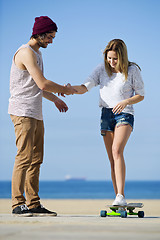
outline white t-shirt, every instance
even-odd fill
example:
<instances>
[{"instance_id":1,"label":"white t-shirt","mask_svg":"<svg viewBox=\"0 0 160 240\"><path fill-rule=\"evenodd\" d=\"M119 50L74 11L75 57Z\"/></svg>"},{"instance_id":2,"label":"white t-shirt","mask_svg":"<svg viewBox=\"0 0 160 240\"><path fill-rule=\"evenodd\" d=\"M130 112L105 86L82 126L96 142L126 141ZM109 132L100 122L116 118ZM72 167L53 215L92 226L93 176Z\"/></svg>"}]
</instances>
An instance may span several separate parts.
<instances>
[{"instance_id":1,"label":"white t-shirt","mask_svg":"<svg viewBox=\"0 0 160 240\"><path fill-rule=\"evenodd\" d=\"M113 73L111 77L109 77L105 69L105 66L103 62L102 64L98 65L91 75L87 78L84 84L87 88L88 91L95 86L99 85L100 87L100 95L99 106L101 107L112 108L117 104L123 100L126 99L130 98L135 95L137 94L143 96L144 96L144 85L139 68L135 65L134 64L128 67L128 77L126 82L124 74L120 73ZM134 115L134 112L133 105L127 105L123 112L128 113Z\"/></svg>"}]
</instances>

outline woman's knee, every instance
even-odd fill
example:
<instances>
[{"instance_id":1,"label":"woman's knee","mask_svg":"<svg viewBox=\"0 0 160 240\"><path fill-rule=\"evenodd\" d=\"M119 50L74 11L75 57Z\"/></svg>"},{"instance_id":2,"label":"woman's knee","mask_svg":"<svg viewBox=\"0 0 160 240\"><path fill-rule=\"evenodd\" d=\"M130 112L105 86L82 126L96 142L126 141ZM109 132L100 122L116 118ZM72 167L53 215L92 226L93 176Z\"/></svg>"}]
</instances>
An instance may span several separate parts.
<instances>
[{"instance_id":1,"label":"woman's knee","mask_svg":"<svg viewBox=\"0 0 160 240\"><path fill-rule=\"evenodd\" d=\"M122 149L118 146L117 145L113 145L112 148L112 152L114 160L119 159L119 157L123 156L123 149Z\"/></svg>"}]
</instances>

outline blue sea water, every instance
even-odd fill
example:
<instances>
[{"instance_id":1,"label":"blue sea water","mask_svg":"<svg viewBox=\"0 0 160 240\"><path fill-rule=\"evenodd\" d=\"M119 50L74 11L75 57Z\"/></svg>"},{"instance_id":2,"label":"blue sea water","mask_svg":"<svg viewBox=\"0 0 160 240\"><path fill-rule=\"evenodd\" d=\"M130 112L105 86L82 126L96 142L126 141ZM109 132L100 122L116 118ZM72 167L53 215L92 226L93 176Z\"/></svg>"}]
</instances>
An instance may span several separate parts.
<instances>
[{"instance_id":1,"label":"blue sea water","mask_svg":"<svg viewBox=\"0 0 160 240\"><path fill-rule=\"evenodd\" d=\"M39 194L41 198L46 199L112 199L115 197L112 185L112 183L108 181L40 181L40 189ZM127 199L160 199L160 181L127 181L125 188L125 194ZM11 181L0 181L0 198L11 198Z\"/></svg>"}]
</instances>

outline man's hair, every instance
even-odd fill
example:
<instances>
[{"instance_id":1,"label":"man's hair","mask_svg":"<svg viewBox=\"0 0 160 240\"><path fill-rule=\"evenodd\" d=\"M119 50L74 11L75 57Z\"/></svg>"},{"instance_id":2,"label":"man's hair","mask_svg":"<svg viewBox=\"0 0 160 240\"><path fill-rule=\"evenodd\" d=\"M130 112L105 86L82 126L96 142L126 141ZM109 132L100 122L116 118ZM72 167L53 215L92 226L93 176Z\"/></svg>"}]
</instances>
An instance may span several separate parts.
<instances>
[{"instance_id":1,"label":"man's hair","mask_svg":"<svg viewBox=\"0 0 160 240\"><path fill-rule=\"evenodd\" d=\"M51 33L54 31L50 31L48 32L47 32L39 34L35 34L30 37L30 40L32 38L37 39L39 37L42 39L44 39L46 35L46 34Z\"/></svg>"}]
</instances>

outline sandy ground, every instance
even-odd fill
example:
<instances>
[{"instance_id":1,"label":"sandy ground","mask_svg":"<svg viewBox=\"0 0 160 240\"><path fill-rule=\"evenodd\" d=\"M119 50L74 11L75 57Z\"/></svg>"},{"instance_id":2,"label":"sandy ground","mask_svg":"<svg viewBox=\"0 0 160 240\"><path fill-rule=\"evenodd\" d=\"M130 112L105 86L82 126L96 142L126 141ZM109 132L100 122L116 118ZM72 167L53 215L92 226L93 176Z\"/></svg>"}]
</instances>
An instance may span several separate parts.
<instances>
[{"instance_id":1,"label":"sandy ground","mask_svg":"<svg viewBox=\"0 0 160 240\"><path fill-rule=\"evenodd\" d=\"M128 216L127 218L113 217L108 217L104 218L100 217L100 211L106 209L106 205L112 203L112 200L46 200L42 199L41 202L45 207L58 213L58 217L16 217L11 215L11 200L5 199L0 199L0 240L4 239L7 240L15 240L24 239L22 240L42 239L46 240L50 239L63 240L75 240L84 239L88 240L93 239L93 240L110 239L128 239L126 240L134 239L149 240L160 239L160 200L128 200L128 202L143 202L144 204L143 210L145 213L145 218L139 218L136 216Z\"/></svg>"}]
</instances>

